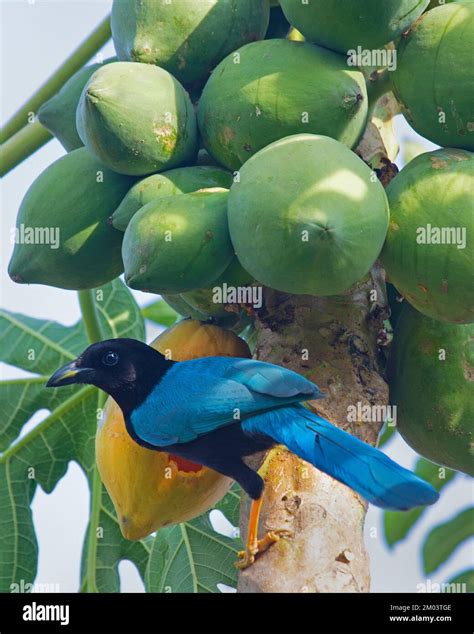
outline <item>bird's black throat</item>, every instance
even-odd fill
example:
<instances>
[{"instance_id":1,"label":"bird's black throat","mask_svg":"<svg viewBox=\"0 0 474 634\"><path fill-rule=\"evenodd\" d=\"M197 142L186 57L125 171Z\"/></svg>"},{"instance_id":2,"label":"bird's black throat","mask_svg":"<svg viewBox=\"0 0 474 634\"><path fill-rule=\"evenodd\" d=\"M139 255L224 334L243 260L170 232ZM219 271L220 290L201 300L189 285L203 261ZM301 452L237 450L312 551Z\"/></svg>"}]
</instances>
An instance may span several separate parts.
<instances>
[{"instance_id":1,"label":"bird's black throat","mask_svg":"<svg viewBox=\"0 0 474 634\"><path fill-rule=\"evenodd\" d=\"M121 409L125 419L129 418L133 410L139 407L159 384L165 375L176 362L165 357L150 347L148 349L140 351L140 359L134 358L133 366L125 376L111 377L98 377L94 385L107 393L114 399Z\"/></svg>"}]
</instances>

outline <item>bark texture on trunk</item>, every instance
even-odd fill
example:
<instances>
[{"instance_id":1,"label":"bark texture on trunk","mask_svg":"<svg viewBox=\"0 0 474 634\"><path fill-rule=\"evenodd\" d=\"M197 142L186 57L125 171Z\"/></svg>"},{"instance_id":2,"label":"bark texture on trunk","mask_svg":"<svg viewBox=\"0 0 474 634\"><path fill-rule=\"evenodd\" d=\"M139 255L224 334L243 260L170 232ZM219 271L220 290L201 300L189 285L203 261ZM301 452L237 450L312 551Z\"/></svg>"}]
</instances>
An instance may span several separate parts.
<instances>
[{"instance_id":1,"label":"bark texture on trunk","mask_svg":"<svg viewBox=\"0 0 474 634\"><path fill-rule=\"evenodd\" d=\"M264 289L264 306L257 313L256 324L257 334L256 355L258 359L279 364L303 374L315 382L327 395L325 399L311 402L311 407L331 422L367 442L375 445L382 422L348 422L348 406L367 405L387 405L389 389L381 375L379 342L386 313L385 285L382 271L375 267L369 278L344 296L326 297L295 296ZM251 567L240 573L238 592L368 592L370 587L369 562L363 539L363 527L366 510L366 503L354 492L295 456L282 447L267 456L265 497L261 515L260 530L286 529L292 532L292 537L282 539L259 557ZM242 502L241 529L245 539L249 505L245 497ZM254 458L254 465L263 460L261 456ZM372 293L375 289L377 296L375 300Z\"/></svg>"}]
</instances>

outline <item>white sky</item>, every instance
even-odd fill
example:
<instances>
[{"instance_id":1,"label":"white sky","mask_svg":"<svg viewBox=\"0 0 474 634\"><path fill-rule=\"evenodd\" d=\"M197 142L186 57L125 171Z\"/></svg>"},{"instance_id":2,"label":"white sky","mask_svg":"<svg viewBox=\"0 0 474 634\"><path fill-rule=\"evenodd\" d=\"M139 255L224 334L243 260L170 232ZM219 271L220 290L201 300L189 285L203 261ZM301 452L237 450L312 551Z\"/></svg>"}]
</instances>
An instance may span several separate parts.
<instances>
[{"instance_id":1,"label":"white sky","mask_svg":"<svg viewBox=\"0 0 474 634\"><path fill-rule=\"evenodd\" d=\"M110 10L112 0L0 0L2 37L1 110L4 123L90 32ZM88 515L88 490L85 478L77 465L73 463L52 494L47 496L39 487L32 506L40 545L38 583L59 583L62 591L76 591L78 587L81 548ZM53 140L4 179L1 197L2 232L0 302L3 308L41 318L53 319L71 325L80 317L75 293L43 286L14 285L5 273L12 249L8 239L22 197L37 175L64 152L59 143ZM386 592L416 592L416 584L424 580L420 559L420 545L429 527L448 519L472 501L472 488L467 476L459 476L456 482L448 486L440 502L430 508L407 540L390 552L386 548L382 537L381 512L373 506L369 511L366 524L366 541L371 558L372 590ZM447 581L449 577L473 564L472 540L460 548L445 566L431 576L431 583ZM143 587L136 571L130 563L124 561L120 567L123 591L141 591ZM414 465L415 455L400 438L386 451L397 461L409 468ZM396 124L400 135L414 140L418 137L400 117ZM151 302L154 297L136 291L135 297L141 305ZM20 373L3 366L2 378L12 378ZM110 42L104 49L104 58L115 54ZM372 527L377 527L377 538L371 538L368 533ZM156 332L148 328L149 339ZM427 149L435 147L425 142Z\"/></svg>"}]
</instances>

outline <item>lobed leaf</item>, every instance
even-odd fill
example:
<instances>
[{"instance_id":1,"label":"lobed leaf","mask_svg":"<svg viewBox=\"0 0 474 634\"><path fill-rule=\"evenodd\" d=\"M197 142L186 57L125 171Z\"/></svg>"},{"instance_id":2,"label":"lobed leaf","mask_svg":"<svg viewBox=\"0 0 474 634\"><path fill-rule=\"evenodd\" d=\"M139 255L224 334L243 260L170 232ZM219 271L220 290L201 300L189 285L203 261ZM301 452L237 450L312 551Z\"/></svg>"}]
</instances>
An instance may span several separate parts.
<instances>
[{"instance_id":1,"label":"lobed leaf","mask_svg":"<svg viewBox=\"0 0 474 634\"><path fill-rule=\"evenodd\" d=\"M190 521L160 530L154 539L145 575L145 586L148 592L169 593L212 593L219 592L218 584L222 583L233 587L237 586L237 570L233 563L237 560L237 552L243 547L239 538L228 538L214 531L208 513ZM240 498L235 485L216 506L233 525L238 524L238 513Z\"/></svg>"},{"instance_id":2,"label":"lobed leaf","mask_svg":"<svg viewBox=\"0 0 474 634\"><path fill-rule=\"evenodd\" d=\"M76 357L87 344L82 323L67 327L57 323L2 311L0 315L0 360L38 375L0 383L0 402L4 407L4 416L0 429L0 447L4 450L0 458L0 591L9 591L11 583L31 583L36 575L38 550L30 507L37 485L49 493L64 475L71 460L77 461L91 482L91 519L84 546L88 588L102 591L118 589L118 563L123 557L132 560L144 575L149 549L144 543L130 543L122 538L112 505L99 479L95 465L94 443L98 414L98 391L92 387L46 390L43 383L61 365ZM103 337L123 337L144 338L144 326L140 311L131 294L119 279L93 292ZM52 412L23 437L17 440L22 427L37 410L47 407Z\"/></svg>"},{"instance_id":3,"label":"lobed leaf","mask_svg":"<svg viewBox=\"0 0 474 634\"><path fill-rule=\"evenodd\" d=\"M470 507L462 511L450 520L433 528L424 541L422 555L424 570L426 574L432 573L445 563L458 547L466 540L474 536L474 507Z\"/></svg>"}]
</instances>

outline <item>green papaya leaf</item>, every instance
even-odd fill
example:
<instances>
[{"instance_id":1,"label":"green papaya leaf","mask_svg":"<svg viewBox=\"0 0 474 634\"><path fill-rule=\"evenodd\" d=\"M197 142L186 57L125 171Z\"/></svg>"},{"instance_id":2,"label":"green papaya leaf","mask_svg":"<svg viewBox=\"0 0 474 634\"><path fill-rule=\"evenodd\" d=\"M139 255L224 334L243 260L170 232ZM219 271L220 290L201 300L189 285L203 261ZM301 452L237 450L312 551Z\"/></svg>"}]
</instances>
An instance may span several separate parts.
<instances>
[{"instance_id":1,"label":"green papaya leaf","mask_svg":"<svg viewBox=\"0 0 474 634\"><path fill-rule=\"evenodd\" d=\"M385 511L383 518L385 540L388 546L392 547L397 543L403 540L421 517L426 507L418 507L405 512L395 511ZM428 482L439 492L455 477L456 472L433 463L425 459L421 458L416 462L415 473Z\"/></svg>"},{"instance_id":2,"label":"green papaya leaf","mask_svg":"<svg viewBox=\"0 0 474 634\"><path fill-rule=\"evenodd\" d=\"M474 568L470 568L472 569L467 569L459 573L450 579L447 583L451 585L455 583L455 591L458 592L458 591L470 593L474 593ZM457 589L460 588L460 590Z\"/></svg>"},{"instance_id":3,"label":"green papaya leaf","mask_svg":"<svg viewBox=\"0 0 474 634\"><path fill-rule=\"evenodd\" d=\"M159 300L142 308L142 314L145 319L149 319L162 326L169 327L175 323L180 317L176 311L172 308L162 299Z\"/></svg>"},{"instance_id":4,"label":"green papaya leaf","mask_svg":"<svg viewBox=\"0 0 474 634\"><path fill-rule=\"evenodd\" d=\"M58 481L64 476L69 461L73 459L76 451L81 443L88 443L85 420L94 420L96 410L93 388L84 388L66 400L45 419L19 441L9 447L0 458L0 513L2 520L0 524L0 591L5 592L10 591L10 584L32 583L36 574L38 550L30 506L36 488L38 484L47 492L51 492Z\"/></svg>"},{"instance_id":5,"label":"green papaya leaf","mask_svg":"<svg viewBox=\"0 0 474 634\"><path fill-rule=\"evenodd\" d=\"M226 495L216 504L215 509L221 511L223 514L232 525L238 528L240 520L240 509L241 491L240 486L236 483L234 483Z\"/></svg>"},{"instance_id":6,"label":"green papaya leaf","mask_svg":"<svg viewBox=\"0 0 474 634\"><path fill-rule=\"evenodd\" d=\"M119 589L117 567L122 558L132 559L143 575L150 547L145 542L129 543L121 537L113 507L100 481L95 465L94 445L99 403L103 403L103 396L93 387L46 390L43 383L59 367L77 356L88 343L81 321L70 328L53 322L0 311L0 361L31 373L31 377L0 382L0 401L5 417L0 430L0 447L3 451L0 457L0 591L9 591L12 583L31 583L36 575L38 548L30 507L37 485L49 494L64 475L70 461L76 461L88 476L92 492L90 526L86 536L83 587L90 590L111 591ZM94 300L103 338L122 337L144 338L144 326L140 311L129 291L119 279L94 291ZM21 429L35 412L44 408L50 409L50 414L19 439Z\"/></svg>"},{"instance_id":7,"label":"green papaya leaf","mask_svg":"<svg viewBox=\"0 0 474 634\"><path fill-rule=\"evenodd\" d=\"M0 361L31 373L32 377L4 381L0 382L0 403L3 416L0 425L0 450L5 450L20 433L23 426L37 410L44 408L53 410L74 393L73 389L68 387L62 391L44 390L44 384L51 373L48 369L57 368L71 360L88 344L80 323L70 329L55 322L40 320L6 311L0 310L0 332L1 352ZM67 339L67 349L63 344Z\"/></svg>"},{"instance_id":8,"label":"green papaya leaf","mask_svg":"<svg viewBox=\"0 0 474 634\"><path fill-rule=\"evenodd\" d=\"M64 391L48 390L44 389L44 384L47 379L47 376L33 376L28 378L21 378L2 381L0 385L0 409L2 416L0 423L0 451L4 451L18 436L25 423L40 409L54 410L67 398L77 391L70 387L65 387Z\"/></svg>"},{"instance_id":9,"label":"green papaya leaf","mask_svg":"<svg viewBox=\"0 0 474 634\"><path fill-rule=\"evenodd\" d=\"M231 538L221 535L214 530L209 519L209 512L195 519L175 526L160 529L154 538L145 576L145 586L148 592L168 593L219 593L218 584L222 583L233 587L237 585L237 568L233 565L242 546L240 538ZM234 486L221 501L216 505L216 509L221 510L232 524L238 524L240 497Z\"/></svg>"},{"instance_id":10,"label":"green papaya leaf","mask_svg":"<svg viewBox=\"0 0 474 634\"><path fill-rule=\"evenodd\" d=\"M422 554L424 570L426 574L430 574L439 568L452 555L456 548L469 538L474 536L474 507L470 507L462 511L450 520L433 528L429 533L424 542Z\"/></svg>"},{"instance_id":11,"label":"green papaya leaf","mask_svg":"<svg viewBox=\"0 0 474 634\"><path fill-rule=\"evenodd\" d=\"M0 314L0 333L2 344L1 361L35 374L47 375L51 367L58 367L76 357L87 342L81 323L68 327L55 322L38 319L2 310Z\"/></svg>"}]
</instances>

